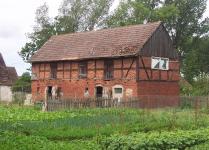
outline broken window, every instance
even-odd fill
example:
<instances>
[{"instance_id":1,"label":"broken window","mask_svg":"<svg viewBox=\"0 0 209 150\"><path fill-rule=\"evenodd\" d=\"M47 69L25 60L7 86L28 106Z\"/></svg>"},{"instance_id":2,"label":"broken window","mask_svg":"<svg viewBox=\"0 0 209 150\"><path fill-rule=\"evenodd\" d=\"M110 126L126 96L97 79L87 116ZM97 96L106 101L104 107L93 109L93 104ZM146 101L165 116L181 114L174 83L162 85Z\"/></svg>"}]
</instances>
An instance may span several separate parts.
<instances>
[{"instance_id":1,"label":"broken window","mask_svg":"<svg viewBox=\"0 0 209 150\"><path fill-rule=\"evenodd\" d=\"M79 78L86 78L87 76L87 63L85 62L81 62L79 65Z\"/></svg>"},{"instance_id":2,"label":"broken window","mask_svg":"<svg viewBox=\"0 0 209 150\"><path fill-rule=\"evenodd\" d=\"M108 80L113 78L113 72L114 70L113 65L113 61L111 60L107 60L109 61L105 61L104 64L104 76L105 80Z\"/></svg>"},{"instance_id":3,"label":"broken window","mask_svg":"<svg viewBox=\"0 0 209 150\"><path fill-rule=\"evenodd\" d=\"M56 79L57 77L57 64L55 63L51 63L50 65L51 73L51 77L52 79Z\"/></svg>"},{"instance_id":4,"label":"broken window","mask_svg":"<svg viewBox=\"0 0 209 150\"><path fill-rule=\"evenodd\" d=\"M152 67L151 65L152 69L155 69L168 70L169 66L169 59L167 58L156 57L152 57Z\"/></svg>"}]
</instances>

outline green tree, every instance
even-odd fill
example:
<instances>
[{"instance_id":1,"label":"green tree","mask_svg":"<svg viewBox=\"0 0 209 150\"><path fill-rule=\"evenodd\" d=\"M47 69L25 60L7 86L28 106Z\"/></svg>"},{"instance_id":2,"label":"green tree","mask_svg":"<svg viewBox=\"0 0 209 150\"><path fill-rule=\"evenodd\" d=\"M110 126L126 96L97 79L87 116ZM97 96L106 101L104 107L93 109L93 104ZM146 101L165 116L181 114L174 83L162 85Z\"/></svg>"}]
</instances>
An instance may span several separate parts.
<instances>
[{"instance_id":1,"label":"green tree","mask_svg":"<svg viewBox=\"0 0 209 150\"><path fill-rule=\"evenodd\" d=\"M186 45L188 45L187 50L188 51L190 51L185 54L185 58L183 62L183 67L184 65L183 71L182 71L186 79L191 83L195 80L193 79L196 78L200 75L207 74L209 74L209 38L208 36L204 36L202 37L196 37L189 40L188 40Z\"/></svg>"},{"instance_id":2,"label":"green tree","mask_svg":"<svg viewBox=\"0 0 209 150\"><path fill-rule=\"evenodd\" d=\"M178 11L178 15L176 17L172 18L171 17L171 21L165 22L166 26L170 33L174 43L174 46L178 49L182 51L184 51L182 48L182 44L189 38L194 35L199 33L202 28L202 27L204 20L202 22L204 12L205 12L207 4L207 0L165 0L164 5L164 6L168 6L172 5L176 7Z\"/></svg>"},{"instance_id":3,"label":"green tree","mask_svg":"<svg viewBox=\"0 0 209 150\"><path fill-rule=\"evenodd\" d=\"M110 7L111 7L114 0L64 0L62 5L58 12L60 12L58 18L64 19L67 17L68 19L66 20L73 20L75 29L76 27L75 31L90 31L94 29L96 28L94 27L101 27L104 25L104 21L108 15Z\"/></svg>"},{"instance_id":4,"label":"green tree","mask_svg":"<svg viewBox=\"0 0 209 150\"><path fill-rule=\"evenodd\" d=\"M26 73L23 73L21 77L16 81L12 87L12 91L15 92L30 92L31 90L31 77L29 72L24 72Z\"/></svg>"},{"instance_id":5,"label":"green tree","mask_svg":"<svg viewBox=\"0 0 209 150\"><path fill-rule=\"evenodd\" d=\"M208 96L209 94L209 78L208 74L201 74L203 75L199 75L193 83L193 95L198 96Z\"/></svg>"}]
</instances>

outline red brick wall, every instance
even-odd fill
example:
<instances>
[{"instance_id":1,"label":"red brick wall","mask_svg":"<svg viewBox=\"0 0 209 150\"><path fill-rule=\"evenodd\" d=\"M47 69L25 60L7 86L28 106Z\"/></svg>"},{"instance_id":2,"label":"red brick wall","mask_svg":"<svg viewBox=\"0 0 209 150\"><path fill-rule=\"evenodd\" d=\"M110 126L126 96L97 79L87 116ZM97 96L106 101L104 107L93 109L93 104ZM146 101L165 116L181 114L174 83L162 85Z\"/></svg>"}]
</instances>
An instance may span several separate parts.
<instances>
[{"instance_id":1,"label":"red brick wall","mask_svg":"<svg viewBox=\"0 0 209 150\"><path fill-rule=\"evenodd\" d=\"M170 96L174 96L179 95L179 87L178 82L174 82L158 81L142 81L138 83L138 87L139 87L138 89L139 95L157 95Z\"/></svg>"}]
</instances>

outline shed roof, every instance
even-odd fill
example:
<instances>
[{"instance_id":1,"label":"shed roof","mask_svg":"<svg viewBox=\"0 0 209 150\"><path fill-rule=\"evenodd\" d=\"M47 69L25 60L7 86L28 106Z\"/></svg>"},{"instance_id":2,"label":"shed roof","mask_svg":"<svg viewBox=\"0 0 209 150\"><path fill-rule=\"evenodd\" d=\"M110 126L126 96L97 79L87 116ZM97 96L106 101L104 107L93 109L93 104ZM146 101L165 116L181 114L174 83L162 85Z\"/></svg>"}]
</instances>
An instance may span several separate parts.
<instances>
[{"instance_id":1,"label":"shed roof","mask_svg":"<svg viewBox=\"0 0 209 150\"><path fill-rule=\"evenodd\" d=\"M134 25L109 29L104 29L95 31L85 32L74 33L61 35L53 36L33 55L30 61L31 62L57 61L64 60L74 60L81 59L98 58L126 56L132 56L138 54L139 51L149 39L161 24L161 22L156 22L152 23L138 25Z\"/></svg>"},{"instance_id":2,"label":"shed roof","mask_svg":"<svg viewBox=\"0 0 209 150\"><path fill-rule=\"evenodd\" d=\"M10 86L17 80L18 76L15 68L13 67L7 67L5 64L2 56L0 52L0 85Z\"/></svg>"}]
</instances>

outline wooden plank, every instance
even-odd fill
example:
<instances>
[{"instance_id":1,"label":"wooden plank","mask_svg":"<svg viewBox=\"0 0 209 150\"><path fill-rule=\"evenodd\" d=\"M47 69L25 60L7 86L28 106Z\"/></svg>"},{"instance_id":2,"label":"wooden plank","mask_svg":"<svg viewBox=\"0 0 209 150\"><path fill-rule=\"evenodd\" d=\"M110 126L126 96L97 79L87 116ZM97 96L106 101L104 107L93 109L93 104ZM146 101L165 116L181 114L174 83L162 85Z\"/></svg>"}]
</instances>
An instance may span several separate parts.
<instances>
[{"instance_id":1,"label":"wooden plank","mask_svg":"<svg viewBox=\"0 0 209 150\"><path fill-rule=\"evenodd\" d=\"M161 70L159 70L159 79L160 81L162 77L161 76Z\"/></svg>"},{"instance_id":2,"label":"wooden plank","mask_svg":"<svg viewBox=\"0 0 209 150\"><path fill-rule=\"evenodd\" d=\"M136 80L139 81L139 70L140 72L139 67L139 57L136 57Z\"/></svg>"},{"instance_id":3,"label":"wooden plank","mask_svg":"<svg viewBox=\"0 0 209 150\"><path fill-rule=\"evenodd\" d=\"M63 70L62 68L63 72L63 80L64 78L64 73L65 69L64 68L64 63L63 61L62 66Z\"/></svg>"},{"instance_id":4,"label":"wooden plank","mask_svg":"<svg viewBox=\"0 0 209 150\"><path fill-rule=\"evenodd\" d=\"M39 64L38 69L39 67L38 73L39 71L39 79L40 77L40 71L41 69L40 68L41 64L39 62L38 66Z\"/></svg>"},{"instance_id":5,"label":"wooden plank","mask_svg":"<svg viewBox=\"0 0 209 150\"><path fill-rule=\"evenodd\" d=\"M46 69L45 68L46 64L44 62L44 80L45 78L45 73Z\"/></svg>"},{"instance_id":6,"label":"wooden plank","mask_svg":"<svg viewBox=\"0 0 209 150\"><path fill-rule=\"evenodd\" d=\"M96 78L96 73L97 69L96 64L97 66L97 62L98 61L94 60L94 78Z\"/></svg>"},{"instance_id":7,"label":"wooden plank","mask_svg":"<svg viewBox=\"0 0 209 150\"><path fill-rule=\"evenodd\" d=\"M167 82L169 79L169 70L167 70Z\"/></svg>"},{"instance_id":8,"label":"wooden plank","mask_svg":"<svg viewBox=\"0 0 209 150\"><path fill-rule=\"evenodd\" d=\"M70 62L70 81L72 78L72 62Z\"/></svg>"}]
</instances>

